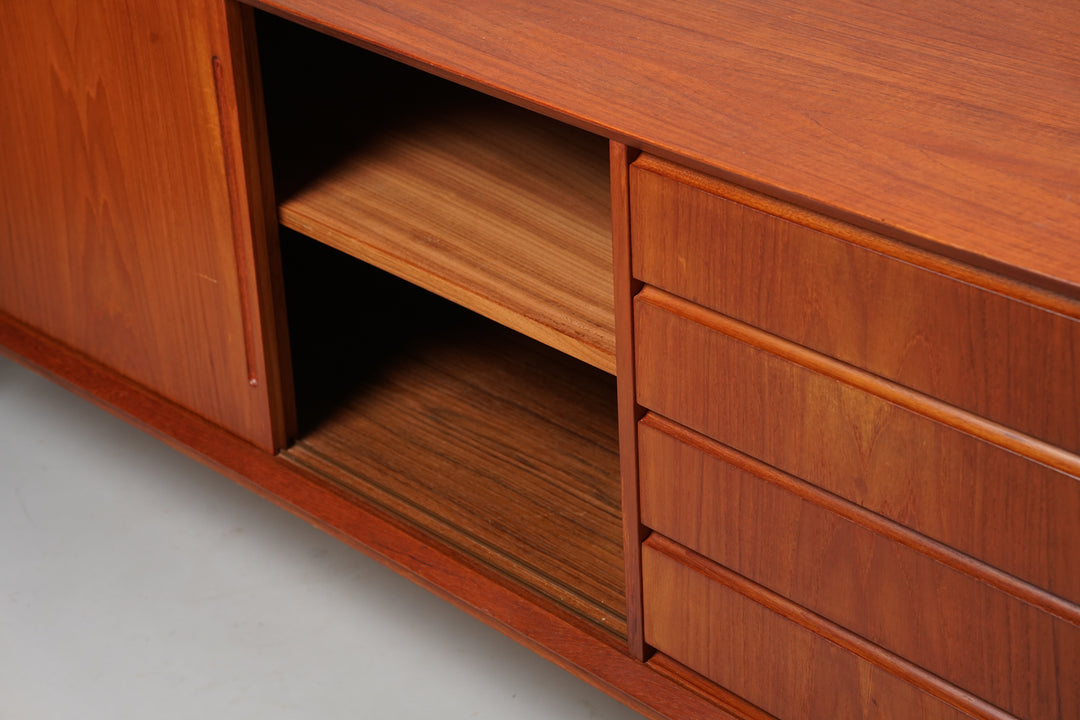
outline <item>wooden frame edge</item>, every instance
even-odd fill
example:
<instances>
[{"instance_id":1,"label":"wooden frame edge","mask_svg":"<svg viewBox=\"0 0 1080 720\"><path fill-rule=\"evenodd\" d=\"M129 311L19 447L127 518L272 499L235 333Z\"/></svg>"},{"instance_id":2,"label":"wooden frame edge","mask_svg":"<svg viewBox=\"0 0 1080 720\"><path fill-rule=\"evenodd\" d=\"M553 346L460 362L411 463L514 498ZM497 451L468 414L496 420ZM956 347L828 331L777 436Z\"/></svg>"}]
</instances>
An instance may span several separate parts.
<instances>
[{"instance_id":1,"label":"wooden frame edge","mask_svg":"<svg viewBox=\"0 0 1080 720\"><path fill-rule=\"evenodd\" d=\"M275 451L285 447L296 434L296 413L278 231L278 223L253 10L235 0L218 0L223 9L224 29L218 40L224 50L214 60L219 82L217 89L225 168L229 179L235 238L237 270L241 280L246 329L250 327L251 339L266 397L270 423L270 435L266 441L266 449Z\"/></svg>"},{"instance_id":2,"label":"wooden frame edge","mask_svg":"<svg viewBox=\"0 0 1080 720\"><path fill-rule=\"evenodd\" d=\"M643 284L633 278L630 233L629 166L639 152L613 140L609 142L612 219L612 238L615 302L616 352L620 471L623 524L623 545L626 588L628 645L633 658L644 661L649 652L644 642L641 567L641 545L645 532L640 522L639 499L637 480L637 423L644 411L636 405L633 299Z\"/></svg>"}]
</instances>

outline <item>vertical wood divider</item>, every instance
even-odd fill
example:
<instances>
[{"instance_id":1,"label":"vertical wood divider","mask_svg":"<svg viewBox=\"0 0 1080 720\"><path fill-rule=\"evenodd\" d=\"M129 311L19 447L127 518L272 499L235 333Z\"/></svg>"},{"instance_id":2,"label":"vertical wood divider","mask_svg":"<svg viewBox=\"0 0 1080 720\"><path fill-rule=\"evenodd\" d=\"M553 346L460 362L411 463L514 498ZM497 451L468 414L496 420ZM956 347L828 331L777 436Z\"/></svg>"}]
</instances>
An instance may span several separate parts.
<instances>
[{"instance_id":1,"label":"vertical wood divider","mask_svg":"<svg viewBox=\"0 0 1080 720\"><path fill-rule=\"evenodd\" d=\"M251 281L248 263L242 261L247 237L246 224L243 219L243 207L234 164L228 160L236 155L236 151L233 145L233 134L228 131L225 124L227 101L222 58L215 55L212 59L215 94L217 102L219 128L223 154L225 158L225 172L228 189L234 251L238 279L239 299L244 338L244 345L249 386L258 387L260 374L255 355L256 341L254 336L253 321L251 309Z\"/></svg>"},{"instance_id":2,"label":"vertical wood divider","mask_svg":"<svg viewBox=\"0 0 1080 720\"><path fill-rule=\"evenodd\" d=\"M613 140L610 144L610 178L612 197L612 226L615 314L620 469L622 497L624 559L626 588L628 645L631 656L643 661L646 655L643 628L641 564L641 545L643 530L640 524L637 472L637 442L636 425L643 413L636 403L634 356L633 299L642 284L633 278L630 237L629 166L639 151Z\"/></svg>"},{"instance_id":3,"label":"vertical wood divider","mask_svg":"<svg viewBox=\"0 0 1080 720\"><path fill-rule=\"evenodd\" d=\"M231 171L230 176L238 178L237 191L241 204L234 211L240 218L250 242L237 248L238 271L255 279L245 290L249 295L246 311L257 315L250 320L257 328L258 361L262 364L271 421L270 449L274 452L283 448L297 435L295 402L275 199L253 8L233 0L225 0L228 52L218 91L223 137L236 136L223 147L227 167L240 169Z\"/></svg>"}]
</instances>

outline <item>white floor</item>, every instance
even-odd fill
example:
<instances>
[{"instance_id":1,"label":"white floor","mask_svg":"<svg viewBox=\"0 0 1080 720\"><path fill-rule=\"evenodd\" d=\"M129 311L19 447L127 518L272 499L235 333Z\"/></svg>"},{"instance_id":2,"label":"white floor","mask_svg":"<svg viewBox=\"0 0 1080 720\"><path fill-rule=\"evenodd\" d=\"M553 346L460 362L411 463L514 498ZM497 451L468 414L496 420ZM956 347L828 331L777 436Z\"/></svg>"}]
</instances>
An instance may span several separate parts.
<instances>
[{"instance_id":1,"label":"white floor","mask_svg":"<svg viewBox=\"0 0 1080 720\"><path fill-rule=\"evenodd\" d=\"M86 402L0 356L0 720L190 719L366 718L631 719L640 716L459 611L251 493Z\"/></svg>"}]
</instances>

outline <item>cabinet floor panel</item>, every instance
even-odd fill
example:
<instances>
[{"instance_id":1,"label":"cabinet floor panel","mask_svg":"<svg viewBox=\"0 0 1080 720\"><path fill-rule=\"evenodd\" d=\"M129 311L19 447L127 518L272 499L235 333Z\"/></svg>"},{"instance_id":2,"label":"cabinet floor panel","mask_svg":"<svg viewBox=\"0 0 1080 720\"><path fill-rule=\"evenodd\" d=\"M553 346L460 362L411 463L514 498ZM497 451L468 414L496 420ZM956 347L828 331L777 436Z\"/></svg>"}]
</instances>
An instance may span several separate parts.
<instances>
[{"instance_id":1,"label":"cabinet floor panel","mask_svg":"<svg viewBox=\"0 0 1080 720\"><path fill-rule=\"evenodd\" d=\"M614 318L607 140L303 29L266 18L260 28L268 112L280 221L286 226L379 267L608 372L614 373ZM282 59L279 47L290 48Z\"/></svg>"},{"instance_id":2,"label":"cabinet floor panel","mask_svg":"<svg viewBox=\"0 0 1080 720\"><path fill-rule=\"evenodd\" d=\"M517 584L544 595L618 638L626 636L614 377L375 270L346 268L359 299L331 322L321 307L344 304L312 291L290 294L290 323L294 341L301 437L284 455L366 499L480 561ZM290 264L314 270L327 294L341 295L343 281L326 277L310 259Z\"/></svg>"}]
</instances>

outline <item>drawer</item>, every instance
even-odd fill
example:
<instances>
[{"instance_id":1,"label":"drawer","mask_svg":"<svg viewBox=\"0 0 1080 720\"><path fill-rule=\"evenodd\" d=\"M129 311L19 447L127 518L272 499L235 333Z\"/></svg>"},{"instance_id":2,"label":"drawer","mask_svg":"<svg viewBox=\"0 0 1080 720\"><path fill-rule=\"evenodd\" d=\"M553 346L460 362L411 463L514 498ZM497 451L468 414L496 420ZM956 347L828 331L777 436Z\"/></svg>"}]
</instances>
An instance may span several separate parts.
<instances>
[{"instance_id":1,"label":"drawer","mask_svg":"<svg viewBox=\"0 0 1080 720\"><path fill-rule=\"evenodd\" d=\"M1054 304L1072 317L1055 313L841 239L851 236L883 249L900 247L895 243L643 155L629 170L633 268L637 278L747 323L1071 451L1080 453L1080 336L1080 305L1054 295Z\"/></svg>"},{"instance_id":2,"label":"drawer","mask_svg":"<svg viewBox=\"0 0 1080 720\"><path fill-rule=\"evenodd\" d=\"M642 562L644 601L645 639L650 645L780 719L828 718L837 720L873 718L918 718L922 720L957 720L971 716L775 610L756 602L736 589L737 583L724 583L732 575L698 562L692 566L679 557L670 542L653 536L643 545Z\"/></svg>"},{"instance_id":3,"label":"drawer","mask_svg":"<svg viewBox=\"0 0 1080 720\"><path fill-rule=\"evenodd\" d=\"M637 400L641 405L783 471L1067 599L1080 603L1080 481L1071 475L1031 460L750 343L761 333L743 332L740 324L648 288L635 299ZM696 322L676 313L695 311Z\"/></svg>"},{"instance_id":4,"label":"drawer","mask_svg":"<svg viewBox=\"0 0 1080 720\"><path fill-rule=\"evenodd\" d=\"M641 523L790 600L1022 718L1080 717L1080 684L1067 679L1080 667L1080 628L855 521L860 513L837 514L835 498L814 491L800 482L658 417L648 415L639 424L639 470Z\"/></svg>"}]
</instances>

